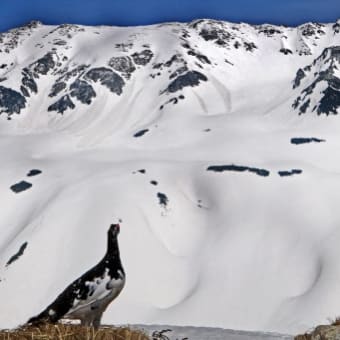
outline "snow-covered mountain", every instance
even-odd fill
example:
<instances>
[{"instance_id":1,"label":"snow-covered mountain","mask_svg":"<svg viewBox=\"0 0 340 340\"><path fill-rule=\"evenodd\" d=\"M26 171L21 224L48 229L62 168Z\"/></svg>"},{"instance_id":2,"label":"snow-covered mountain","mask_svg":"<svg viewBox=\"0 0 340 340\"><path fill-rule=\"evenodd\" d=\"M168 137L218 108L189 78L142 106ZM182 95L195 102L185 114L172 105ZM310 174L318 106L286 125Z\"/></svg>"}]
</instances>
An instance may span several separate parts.
<instances>
[{"instance_id":1,"label":"snow-covered mountain","mask_svg":"<svg viewBox=\"0 0 340 340\"><path fill-rule=\"evenodd\" d=\"M49 26L36 22L0 35L0 203L0 327L14 327L40 312L71 282L99 261L105 253L107 231L111 223L121 223L120 245L122 261L127 275L126 288L103 316L106 323L155 323L220 327L249 330L299 331L340 314L339 222L340 180L340 21L334 24L309 23L295 28L267 25L254 26L209 20L199 20L189 23L171 23L142 27L89 27L73 25Z\"/></svg>"}]
</instances>

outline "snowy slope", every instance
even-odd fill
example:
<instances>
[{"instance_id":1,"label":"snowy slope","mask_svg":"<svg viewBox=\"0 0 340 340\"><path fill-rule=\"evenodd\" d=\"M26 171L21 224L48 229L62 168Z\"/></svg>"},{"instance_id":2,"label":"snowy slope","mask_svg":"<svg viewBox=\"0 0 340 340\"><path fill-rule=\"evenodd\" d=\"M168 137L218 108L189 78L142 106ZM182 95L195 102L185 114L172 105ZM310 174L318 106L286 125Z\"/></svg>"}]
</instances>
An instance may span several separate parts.
<instances>
[{"instance_id":1,"label":"snowy slope","mask_svg":"<svg viewBox=\"0 0 340 340\"><path fill-rule=\"evenodd\" d=\"M307 24L294 28L266 25L254 26L209 20L199 20L188 24L172 23L143 27L87 27L72 25L46 26L36 22L0 35L0 164L0 298L1 304L0 327L14 327L41 311L71 282L98 262L105 253L106 232L110 224L121 220L120 244L122 261L127 273L126 288L103 316L106 323L151 323L220 327L238 329L289 332L300 331L340 314L339 222L338 203L340 199L339 115L340 111L340 21L334 24Z\"/></svg>"}]
</instances>

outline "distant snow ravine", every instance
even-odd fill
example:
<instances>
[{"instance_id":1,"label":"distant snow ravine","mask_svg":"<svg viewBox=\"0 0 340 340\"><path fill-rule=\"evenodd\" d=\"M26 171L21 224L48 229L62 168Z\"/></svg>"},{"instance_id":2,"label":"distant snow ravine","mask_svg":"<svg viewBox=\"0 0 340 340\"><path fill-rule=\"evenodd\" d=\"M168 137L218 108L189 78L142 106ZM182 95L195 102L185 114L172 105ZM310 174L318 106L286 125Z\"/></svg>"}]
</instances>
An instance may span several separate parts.
<instances>
[{"instance_id":1,"label":"distant snow ravine","mask_svg":"<svg viewBox=\"0 0 340 340\"><path fill-rule=\"evenodd\" d=\"M0 34L0 203L0 328L16 327L41 311L71 282L97 263L105 253L106 233L111 223L121 222L120 244L122 261L127 274L127 283L122 293L106 311L103 322L109 324L174 324L295 334L340 314L340 212L340 21L328 24L308 23L295 28L267 25L256 26L209 20L198 20L190 23L170 23L141 27L89 27L73 25L47 26L37 22Z\"/></svg>"}]
</instances>

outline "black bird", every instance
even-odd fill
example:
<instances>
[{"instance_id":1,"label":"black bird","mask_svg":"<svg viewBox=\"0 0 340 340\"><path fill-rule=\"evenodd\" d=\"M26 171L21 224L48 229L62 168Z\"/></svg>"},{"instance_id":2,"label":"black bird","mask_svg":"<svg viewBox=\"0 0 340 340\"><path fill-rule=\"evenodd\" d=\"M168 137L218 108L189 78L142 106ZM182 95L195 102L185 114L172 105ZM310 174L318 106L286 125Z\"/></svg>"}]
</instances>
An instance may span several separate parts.
<instances>
[{"instance_id":1,"label":"black bird","mask_svg":"<svg viewBox=\"0 0 340 340\"><path fill-rule=\"evenodd\" d=\"M27 324L37 325L46 322L55 323L62 318L69 319L80 319L82 325L87 326L99 327L102 316L108 305L119 295L123 288L125 283L125 273L121 263L117 237L120 230L119 224L112 224L108 231L108 235L107 252L100 262L72 283L42 312L38 315L28 320Z\"/></svg>"}]
</instances>

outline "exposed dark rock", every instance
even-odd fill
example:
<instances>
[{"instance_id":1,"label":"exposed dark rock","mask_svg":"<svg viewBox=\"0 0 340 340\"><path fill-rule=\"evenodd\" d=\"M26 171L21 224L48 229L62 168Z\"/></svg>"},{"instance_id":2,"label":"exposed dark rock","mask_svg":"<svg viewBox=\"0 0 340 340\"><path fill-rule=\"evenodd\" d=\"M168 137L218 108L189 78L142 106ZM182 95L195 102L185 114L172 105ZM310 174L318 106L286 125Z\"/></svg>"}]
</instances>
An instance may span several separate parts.
<instances>
[{"instance_id":1,"label":"exposed dark rock","mask_svg":"<svg viewBox=\"0 0 340 340\"><path fill-rule=\"evenodd\" d=\"M133 47L133 44L131 43L117 43L116 45L115 43L115 48L123 52L127 52L129 50Z\"/></svg>"},{"instance_id":2,"label":"exposed dark rock","mask_svg":"<svg viewBox=\"0 0 340 340\"><path fill-rule=\"evenodd\" d=\"M130 57L128 56L124 56L120 57L112 57L108 63L108 65L117 71L122 73L129 77L136 69Z\"/></svg>"},{"instance_id":3,"label":"exposed dark rock","mask_svg":"<svg viewBox=\"0 0 340 340\"><path fill-rule=\"evenodd\" d=\"M311 36L315 35L315 29L312 24L305 24L303 27L301 32L303 36Z\"/></svg>"},{"instance_id":4,"label":"exposed dark rock","mask_svg":"<svg viewBox=\"0 0 340 340\"><path fill-rule=\"evenodd\" d=\"M241 45L239 41L238 41L237 40L234 44L234 46L237 50Z\"/></svg>"},{"instance_id":5,"label":"exposed dark rock","mask_svg":"<svg viewBox=\"0 0 340 340\"><path fill-rule=\"evenodd\" d=\"M117 95L121 95L122 94L122 90L125 84L125 83L122 77L110 69L103 67L99 67L101 68L94 68L90 70L84 75L87 80L91 80L95 82L99 81L102 85L107 87L110 91L117 94Z\"/></svg>"},{"instance_id":6,"label":"exposed dark rock","mask_svg":"<svg viewBox=\"0 0 340 340\"><path fill-rule=\"evenodd\" d=\"M0 67L0 69L3 69L7 67L7 64L1 64Z\"/></svg>"},{"instance_id":7,"label":"exposed dark rock","mask_svg":"<svg viewBox=\"0 0 340 340\"><path fill-rule=\"evenodd\" d=\"M144 66L148 64L151 60L153 58L153 54L151 50L146 49L138 53L137 52L133 54L132 55L133 60L136 65L140 65Z\"/></svg>"},{"instance_id":8,"label":"exposed dark rock","mask_svg":"<svg viewBox=\"0 0 340 340\"><path fill-rule=\"evenodd\" d=\"M26 242L22 244L17 253L12 256L8 261L6 264L6 267L10 265L14 262L18 260L24 253L24 252L27 247L28 243Z\"/></svg>"},{"instance_id":9,"label":"exposed dark rock","mask_svg":"<svg viewBox=\"0 0 340 340\"><path fill-rule=\"evenodd\" d=\"M207 27L202 29L199 34L203 39L207 41L211 41L214 40L217 45L221 46L225 46L227 43L231 38L231 34L228 32L222 29L216 28L212 26L208 28Z\"/></svg>"},{"instance_id":10,"label":"exposed dark rock","mask_svg":"<svg viewBox=\"0 0 340 340\"><path fill-rule=\"evenodd\" d=\"M248 43L250 42L244 42L244 46L247 52L248 51L253 52L254 49L257 49L257 46L252 42Z\"/></svg>"},{"instance_id":11,"label":"exposed dark rock","mask_svg":"<svg viewBox=\"0 0 340 340\"><path fill-rule=\"evenodd\" d=\"M148 129L144 129L142 130L141 130L134 134L134 138L135 137L137 138L142 136L150 130Z\"/></svg>"},{"instance_id":12,"label":"exposed dark rock","mask_svg":"<svg viewBox=\"0 0 340 340\"><path fill-rule=\"evenodd\" d=\"M197 71L190 71L186 73L177 77L176 79L171 82L166 90L168 92L173 93L183 89L185 87L191 86L192 87L200 85L200 81L207 81L208 79L206 76L201 73Z\"/></svg>"},{"instance_id":13,"label":"exposed dark rock","mask_svg":"<svg viewBox=\"0 0 340 340\"><path fill-rule=\"evenodd\" d=\"M299 86L300 86L301 82L302 79L305 78L306 75L304 71L300 68L297 72L293 85L293 89L294 89Z\"/></svg>"},{"instance_id":14,"label":"exposed dark rock","mask_svg":"<svg viewBox=\"0 0 340 340\"><path fill-rule=\"evenodd\" d=\"M293 169L289 171L279 171L278 173L280 177L283 177L292 176L296 174L301 174L303 171L300 169Z\"/></svg>"},{"instance_id":15,"label":"exposed dark rock","mask_svg":"<svg viewBox=\"0 0 340 340\"><path fill-rule=\"evenodd\" d=\"M74 77L80 77L89 67L89 65L81 64L83 65L78 65L78 66L74 68L69 71L65 72L57 81L58 82L65 81L65 82L69 80Z\"/></svg>"},{"instance_id":16,"label":"exposed dark rock","mask_svg":"<svg viewBox=\"0 0 340 340\"><path fill-rule=\"evenodd\" d=\"M163 63L156 63L158 64L154 64L152 68L155 69L161 69L163 65Z\"/></svg>"},{"instance_id":17,"label":"exposed dark rock","mask_svg":"<svg viewBox=\"0 0 340 340\"><path fill-rule=\"evenodd\" d=\"M310 105L310 99L309 99L303 103L300 107L300 114L306 113L307 110Z\"/></svg>"},{"instance_id":18,"label":"exposed dark rock","mask_svg":"<svg viewBox=\"0 0 340 340\"><path fill-rule=\"evenodd\" d=\"M31 92L32 93L36 93L38 92L38 88L36 83L31 72L26 68L24 68L22 74L23 75L22 80L22 85L29 89Z\"/></svg>"},{"instance_id":19,"label":"exposed dark rock","mask_svg":"<svg viewBox=\"0 0 340 340\"><path fill-rule=\"evenodd\" d=\"M281 47L280 52L286 55L294 53L289 49L287 48L282 48Z\"/></svg>"},{"instance_id":20,"label":"exposed dark rock","mask_svg":"<svg viewBox=\"0 0 340 340\"><path fill-rule=\"evenodd\" d=\"M28 182L24 181L21 181L11 186L10 188L13 192L18 193L25 191L31 188L32 186L32 184Z\"/></svg>"},{"instance_id":21,"label":"exposed dark rock","mask_svg":"<svg viewBox=\"0 0 340 340\"><path fill-rule=\"evenodd\" d=\"M54 45L62 46L67 45L67 42L64 40L56 40L54 43Z\"/></svg>"},{"instance_id":22,"label":"exposed dark rock","mask_svg":"<svg viewBox=\"0 0 340 340\"><path fill-rule=\"evenodd\" d=\"M150 181L151 184L155 186L159 185L158 184L158 182L154 180Z\"/></svg>"},{"instance_id":23,"label":"exposed dark rock","mask_svg":"<svg viewBox=\"0 0 340 340\"><path fill-rule=\"evenodd\" d=\"M37 176L38 175L42 173L42 171L38 169L32 169L32 171L31 169L27 175L29 177Z\"/></svg>"},{"instance_id":24,"label":"exposed dark rock","mask_svg":"<svg viewBox=\"0 0 340 340\"><path fill-rule=\"evenodd\" d=\"M178 99L175 97L173 98L172 98L167 102L170 103L177 104L178 103Z\"/></svg>"},{"instance_id":25,"label":"exposed dark rock","mask_svg":"<svg viewBox=\"0 0 340 340\"><path fill-rule=\"evenodd\" d=\"M96 94L91 85L89 85L86 81L78 79L71 84L70 88L71 92L70 93L71 97L75 97L84 104L86 104L90 105L92 101L92 98L96 97Z\"/></svg>"},{"instance_id":26,"label":"exposed dark rock","mask_svg":"<svg viewBox=\"0 0 340 340\"><path fill-rule=\"evenodd\" d=\"M272 27L266 27L261 29L260 28L259 33L262 33L269 37L271 37L277 34L281 34L282 32L276 28Z\"/></svg>"},{"instance_id":27,"label":"exposed dark rock","mask_svg":"<svg viewBox=\"0 0 340 340\"><path fill-rule=\"evenodd\" d=\"M33 68L34 72L43 75L45 75L51 70L55 67L55 62L53 56L55 55L49 51L46 55L39 59L31 65Z\"/></svg>"},{"instance_id":28,"label":"exposed dark rock","mask_svg":"<svg viewBox=\"0 0 340 340\"><path fill-rule=\"evenodd\" d=\"M318 114L326 113L327 115L330 114L336 114L338 113L338 109L340 106L340 88L337 89L337 90L332 87L328 87L323 93L323 97L320 101L317 111ZM339 83L340 85L340 81L339 79Z\"/></svg>"},{"instance_id":29,"label":"exposed dark rock","mask_svg":"<svg viewBox=\"0 0 340 340\"><path fill-rule=\"evenodd\" d=\"M75 106L70 97L68 96L70 95L65 95L62 97L56 102L48 107L48 111L55 111L62 114L68 109L74 109L75 107Z\"/></svg>"},{"instance_id":30,"label":"exposed dark rock","mask_svg":"<svg viewBox=\"0 0 340 340\"><path fill-rule=\"evenodd\" d=\"M30 97L30 94L26 88L22 85L21 84L20 89L21 93L26 97Z\"/></svg>"},{"instance_id":31,"label":"exposed dark rock","mask_svg":"<svg viewBox=\"0 0 340 340\"><path fill-rule=\"evenodd\" d=\"M54 97L58 95L59 93L65 89L66 89L67 85L65 82L55 82L57 83L53 84L51 91L49 95L49 97Z\"/></svg>"},{"instance_id":32,"label":"exposed dark rock","mask_svg":"<svg viewBox=\"0 0 340 340\"><path fill-rule=\"evenodd\" d=\"M334 31L334 33L340 33L340 21L339 21L335 23L332 27Z\"/></svg>"},{"instance_id":33,"label":"exposed dark rock","mask_svg":"<svg viewBox=\"0 0 340 340\"><path fill-rule=\"evenodd\" d=\"M159 192L158 191L157 196L159 200L159 204L164 207L166 207L169 201L168 197L163 193Z\"/></svg>"},{"instance_id":34,"label":"exposed dark rock","mask_svg":"<svg viewBox=\"0 0 340 340\"><path fill-rule=\"evenodd\" d=\"M313 110L317 110L318 115L324 114L328 115L333 114L337 114L340 106L340 80L337 74L336 70L338 70L340 65L340 46L333 46L325 49L323 52L311 65L307 66L302 70L300 69L297 74L293 87L298 87L302 78L306 77L306 72L311 72L314 67L314 80L306 88L302 90L301 94L292 104L293 108L299 109L299 114L305 113L311 101L311 97L315 91L320 82L324 85L326 82L326 88L322 91L322 96L319 103L317 103ZM303 105L300 106L301 101L303 101ZM320 63L324 67L320 68Z\"/></svg>"},{"instance_id":35,"label":"exposed dark rock","mask_svg":"<svg viewBox=\"0 0 340 340\"><path fill-rule=\"evenodd\" d=\"M188 53L188 55L194 56L201 62L205 64L211 64L211 62L207 56L206 58L206 56L199 53L193 50L190 50L186 53Z\"/></svg>"},{"instance_id":36,"label":"exposed dark rock","mask_svg":"<svg viewBox=\"0 0 340 340\"><path fill-rule=\"evenodd\" d=\"M20 114L21 109L25 108L26 104L26 100L24 96L18 92L9 88L4 87L0 85L0 114L3 112L8 113L6 114L10 115L14 113Z\"/></svg>"},{"instance_id":37,"label":"exposed dark rock","mask_svg":"<svg viewBox=\"0 0 340 340\"><path fill-rule=\"evenodd\" d=\"M301 101L301 97L300 96L296 98L292 105L293 108L296 109L299 107Z\"/></svg>"},{"instance_id":38,"label":"exposed dark rock","mask_svg":"<svg viewBox=\"0 0 340 340\"><path fill-rule=\"evenodd\" d=\"M325 142L325 141L326 140L313 137L306 137L308 138L302 137L298 137L294 138L291 138L291 144L293 144L297 145L309 143L316 142L316 143Z\"/></svg>"},{"instance_id":39,"label":"exposed dark rock","mask_svg":"<svg viewBox=\"0 0 340 340\"><path fill-rule=\"evenodd\" d=\"M42 25L43 25L41 21L35 20L31 20L29 23L24 26L25 27L29 28L30 29L34 29Z\"/></svg>"},{"instance_id":40,"label":"exposed dark rock","mask_svg":"<svg viewBox=\"0 0 340 340\"><path fill-rule=\"evenodd\" d=\"M240 166L232 164L233 165L225 165L209 166L207 169L207 171L212 171L219 172L230 171L243 172L247 171L253 173L254 173L260 176L266 177L270 175L270 173L268 170L264 169L254 168L255 167Z\"/></svg>"},{"instance_id":41,"label":"exposed dark rock","mask_svg":"<svg viewBox=\"0 0 340 340\"><path fill-rule=\"evenodd\" d=\"M188 71L187 65L186 67L185 65L175 70L169 77L169 79L171 79L175 78L180 75Z\"/></svg>"},{"instance_id":42,"label":"exposed dark rock","mask_svg":"<svg viewBox=\"0 0 340 340\"><path fill-rule=\"evenodd\" d=\"M145 169L141 169L137 171L140 173L145 174L146 172L146 170Z\"/></svg>"}]
</instances>

